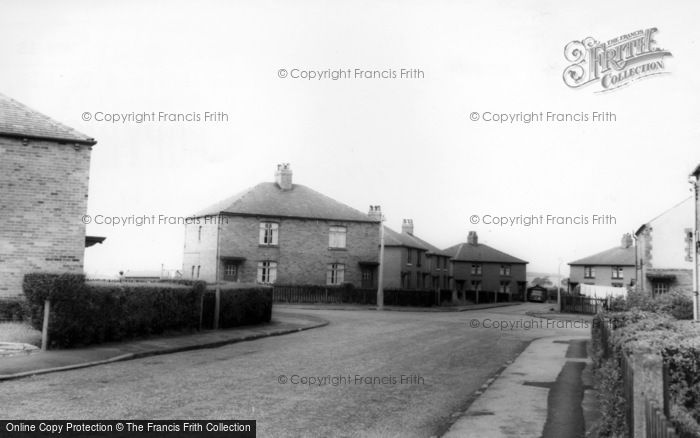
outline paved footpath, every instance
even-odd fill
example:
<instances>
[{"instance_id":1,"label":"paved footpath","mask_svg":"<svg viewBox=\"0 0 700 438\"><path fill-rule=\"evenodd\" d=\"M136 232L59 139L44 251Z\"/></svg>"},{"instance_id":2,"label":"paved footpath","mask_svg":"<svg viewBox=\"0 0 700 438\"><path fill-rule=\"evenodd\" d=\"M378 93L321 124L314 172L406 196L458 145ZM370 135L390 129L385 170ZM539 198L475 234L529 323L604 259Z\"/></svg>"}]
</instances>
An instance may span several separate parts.
<instances>
[{"instance_id":1,"label":"paved footpath","mask_svg":"<svg viewBox=\"0 0 700 438\"><path fill-rule=\"evenodd\" d=\"M589 373L583 370L590 364L586 351L588 337L548 337L534 340L517 359L503 371L443 437L447 438L468 437L540 437L547 438L562 437L573 438L587 436L593 425L586 422L596 417L583 407L589 405L583 401L590 401Z\"/></svg>"},{"instance_id":2,"label":"paved footpath","mask_svg":"<svg viewBox=\"0 0 700 438\"><path fill-rule=\"evenodd\" d=\"M155 338L119 343L103 344L86 348L78 349L51 350L0 358L0 381L47 373L87 367L113 362L161 354L167 354L205 348L214 348L233 343L286 334L328 325L328 321L315 316L275 311L270 323L252 326L246 326L223 330L207 331L187 335Z\"/></svg>"}]
</instances>

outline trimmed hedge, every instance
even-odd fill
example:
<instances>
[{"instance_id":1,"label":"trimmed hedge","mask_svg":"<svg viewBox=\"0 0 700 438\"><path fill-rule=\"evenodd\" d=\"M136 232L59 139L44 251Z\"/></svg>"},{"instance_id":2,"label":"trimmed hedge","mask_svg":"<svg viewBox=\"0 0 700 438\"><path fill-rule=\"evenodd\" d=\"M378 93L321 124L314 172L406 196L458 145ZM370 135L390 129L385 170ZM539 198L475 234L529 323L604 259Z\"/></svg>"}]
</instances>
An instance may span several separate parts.
<instances>
[{"instance_id":1,"label":"trimmed hedge","mask_svg":"<svg viewBox=\"0 0 700 438\"><path fill-rule=\"evenodd\" d=\"M648 312L636 308L629 311L600 314L594 318L592 337L592 346L594 366L598 385L602 417L600 436L618 436L625 431L625 408L626 402L623 396L623 385L620 364L622 354L629 354L638 351L658 351L669 368L669 398L671 406L671 419L679 433L691 436L700 436L700 326L690 321L680 321L667 314ZM603 342L600 328L605 318L611 320L614 328L614 343L609 359L603 356Z\"/></svg>"},{"instance_id":2,"label":"trimmed hedge","mask_svg":"<svg viewBox=\"0 0 700 438\"><path fill-rule=\"evenodd\" d=\"M263 322L270 322L272 310L272 288L259 286L246 288L240 288L233 285L221 285L220 290L220 311L219 328L225 329L239 326L257 324ZM215 301L215 291L211 290L216 286L212 286L205 293L203 300L206 318L203 322L203 328L213 328L213 320Z\"/></svg>"},{"instance_id":3,"label":"trimmed hedge","mask_svg":"<svg viewBox=\"0 0 700 438\"><path fill-rule=\"evenodd\" d=\"M22 298L0 298L0 322L17 321L25 320L26 310L25 300Z\"/></svg>"},{"instance_id":4,"label":"trimmed hedge","mask_svg":"<svg viewBox=\"0 0 700 438\"><path fill-rule=\"evenodd\" d=\"M98 343L120 341L132 338L161 334L167 331L195 330L199 328L202 311L203 298L207 285L203 282L183 284L152 282L154 283L124 283L85 281L83 274L56 274L37 273L25 275L23 288L28 303L30 320L35 329L42 330L44 301L49 298L51 305L49 332L50 348L65 348ZM271 310L271 291L256 289L227 290L222 294L221 327L264 322L269 322Z\"/></svg>"}]
</instances>

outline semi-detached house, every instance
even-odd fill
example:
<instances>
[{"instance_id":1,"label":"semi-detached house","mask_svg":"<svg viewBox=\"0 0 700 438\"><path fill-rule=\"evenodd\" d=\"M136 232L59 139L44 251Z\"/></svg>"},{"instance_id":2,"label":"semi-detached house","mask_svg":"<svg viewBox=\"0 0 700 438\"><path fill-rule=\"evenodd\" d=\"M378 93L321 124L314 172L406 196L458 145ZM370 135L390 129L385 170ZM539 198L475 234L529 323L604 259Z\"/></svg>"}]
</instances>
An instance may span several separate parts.
<instances>
[{"instance_id":1,"label":"semi-detached house","mask_svg":"<svg viewBox=\"0 0 700 438\"><path fill-rule=\"evenodd\" d=\"M213 282L217 280L221 281L270 284L327 285L351 284L357 287L376 287L381 213L378 207L371 207L367 214L346 205L303 185L293 183L293 175L289 164L280 164L275 174L275 182L264 182L241 192L196 214L196 219L186 226L183 265L183 277Z\"/></svg>"}]
</instances>

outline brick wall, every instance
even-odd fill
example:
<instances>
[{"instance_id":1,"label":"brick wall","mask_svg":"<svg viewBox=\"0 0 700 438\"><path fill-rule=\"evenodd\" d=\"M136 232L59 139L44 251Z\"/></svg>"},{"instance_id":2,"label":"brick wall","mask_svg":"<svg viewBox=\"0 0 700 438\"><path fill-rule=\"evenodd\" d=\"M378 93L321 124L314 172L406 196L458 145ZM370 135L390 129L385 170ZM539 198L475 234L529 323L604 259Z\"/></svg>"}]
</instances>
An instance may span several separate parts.
<instances>
[{"instance_id":1,"label":"brick wall","mask_svg":"<svg viewBox=\"0 0 700 438\"><path fill-rule=\"evenodd\" d=\"M20 295L24 273L39 271L64 272L82 272L85 247L85 226L81 220L87 208L89 170L91 147L83 145L63 144L48 141L30 140L24 145L20 139L0 138L0 296Z\"/></svg>"},{"instance_id":2,"label":"brick wall","mask_svg":"<svg viewBox=\"0 0 700 438\"><path fill-rule=\"evenodd\" d=\"M224 216L220 228L220 258L231 257L246 258L240 263L238 273L240 282L255 282L257 275L257 263L264 260L277 261L277 284L309 284L326 285L327 266L331 263L341 263L345 265L345 282L361 287L361 270L358 262L378 262L379 225L374 223L362 223L352 222L235 216ZM208 281L214 281L216 268L216 225L204 226L202 242L197 242L198 224L186 225L186 242L184 252L183 270L185 278L189 278L192 265L201 266L199 278ZM271 221L279 223L278 247L259 246L259 226L261 221ZM346 250L329 249L329 226L347 226ZM223 263L218 267L223 271Z\"/></svg>"}]
</instances>

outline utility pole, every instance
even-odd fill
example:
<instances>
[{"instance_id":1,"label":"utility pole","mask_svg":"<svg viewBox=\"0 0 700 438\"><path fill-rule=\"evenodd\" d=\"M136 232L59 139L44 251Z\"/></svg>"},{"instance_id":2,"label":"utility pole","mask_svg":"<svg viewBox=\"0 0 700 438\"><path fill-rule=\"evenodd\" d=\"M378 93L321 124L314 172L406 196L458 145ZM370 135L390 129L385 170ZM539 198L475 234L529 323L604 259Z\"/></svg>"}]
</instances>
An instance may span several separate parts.
<instances>
[{"instance_id":1,"label":"utility pole","mask_svg":"<svg viewBox=\"0 0 700 438\"><path fill-rule=\"evenodd\" d=\"M698 266L699 260L700 242L699 238L700 220L700 165L698 165L689 178L689 182L693 185L694 200L695 206L693 239L692 243L693 251L693 317L694 321L698 321L700 315L699 300L700 281L699 274L700 267Z\"/></svg>"},{"instance_id":2,"label":"utility pole","mask_svg":"<svg viewBox=\"0 0 700 438\"><path fill-rule=\"evenodd\" d=\"M561 265L562 261L563 260L559 259L558 270L558 277L557 298L557 311L561 313L561 292L562 284L561 269Z\"/></svg>"},{"instance_id":3,"label":"utility pole","mask_svg":"<svg viewBox=\"0 0 700 438\"><path fill-rule=\"evenodd\" d=\"M377 310L383 310L384 303L383 286L383 276L384 254L384 228L383 223L385 219L380 206L374 206L378 211L380 220L379 224L380 228L380 248L379 257L378 278L377 301Z\"/></svg>"}]
</instances>

